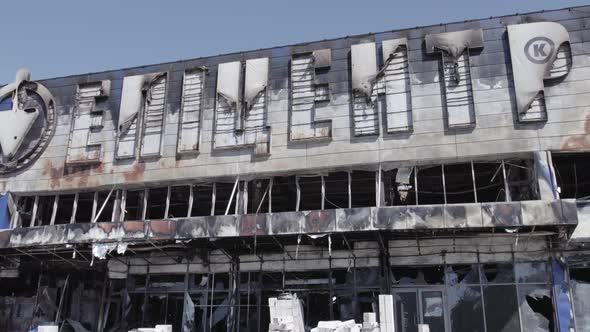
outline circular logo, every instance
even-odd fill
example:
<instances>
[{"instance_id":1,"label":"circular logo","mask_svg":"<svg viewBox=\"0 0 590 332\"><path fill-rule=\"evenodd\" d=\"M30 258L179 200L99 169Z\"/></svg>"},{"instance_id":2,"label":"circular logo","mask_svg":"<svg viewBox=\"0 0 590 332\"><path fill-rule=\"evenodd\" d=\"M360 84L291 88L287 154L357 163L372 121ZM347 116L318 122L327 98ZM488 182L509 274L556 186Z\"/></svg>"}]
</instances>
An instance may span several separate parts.
<instances>
[{"instance_id":1,"label":"circular logo","mask_svg":"<svg viewBox=\"0 0 590 332\"><path fill-rule=\"evenodd\" d=\"M0 175L25 167L33 162L47 146L55 130L56 121L55 116L55 105L53 97L49 90L41 84L30 80L30 74L25 70L20 70L17 74L15 82L0 88Z\"/></svg>"},{"instance_id":2,"label":"circular logo","mask_svg":"<svg viewBox=\"0 0 590 332\"><path fill-rule=\"evenodd\" d=\"M555 50L555 45L553 41L546 37L535 37L527 42L524 48L524 52L528 60L536 64L542 64L547 63L553 54Z\"/></svg>"}]
</instances>

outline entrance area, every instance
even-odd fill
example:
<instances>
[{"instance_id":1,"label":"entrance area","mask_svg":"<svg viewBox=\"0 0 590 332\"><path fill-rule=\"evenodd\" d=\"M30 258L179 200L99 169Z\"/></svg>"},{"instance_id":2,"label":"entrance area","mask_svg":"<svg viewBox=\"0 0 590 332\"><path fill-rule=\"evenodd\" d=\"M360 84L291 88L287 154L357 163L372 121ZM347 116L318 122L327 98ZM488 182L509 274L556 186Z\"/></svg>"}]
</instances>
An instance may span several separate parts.
<instances>
[{"instance_id":1,"label":"entrance area","mask_svg":"<svg viewBox=\"0 0 590 332\"><path fill-rule=\"evenodd\" d=\"M422 331L418 328L422 325L427 325L430 332L444 332L446 324L445 303L444 293L442 289L406 289L402 290L395 290L393 293L394 297L395 319L395 331L406 332L417 332Z\"/></svg>"}]
</instances>

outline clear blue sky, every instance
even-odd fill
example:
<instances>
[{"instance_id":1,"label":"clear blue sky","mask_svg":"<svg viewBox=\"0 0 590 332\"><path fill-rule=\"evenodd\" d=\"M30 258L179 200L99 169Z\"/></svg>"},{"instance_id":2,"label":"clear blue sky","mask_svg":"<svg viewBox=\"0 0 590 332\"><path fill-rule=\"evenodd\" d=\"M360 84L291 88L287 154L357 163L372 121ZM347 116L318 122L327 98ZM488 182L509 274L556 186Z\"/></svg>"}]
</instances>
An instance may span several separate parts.
<instances>
[{"instance_id":1,"label":"clear blue sky","mask_svg":"<svg viewBox=\"0 0 590 332\"><path fill-rule=\"evenodd\" d=\"M0 83L11 82L17 69L23 66L31 70L33 80L157 63L324 39L373 32L532 11L590 4L590 0L446 0L398 0L378 1L282 0L266 1L258 0L228 1L218 0L200 1L110 0L88 1L77 0L23 1L14 0L2 2L3 41L0 56Z\"/></svg>"}]
</instances>

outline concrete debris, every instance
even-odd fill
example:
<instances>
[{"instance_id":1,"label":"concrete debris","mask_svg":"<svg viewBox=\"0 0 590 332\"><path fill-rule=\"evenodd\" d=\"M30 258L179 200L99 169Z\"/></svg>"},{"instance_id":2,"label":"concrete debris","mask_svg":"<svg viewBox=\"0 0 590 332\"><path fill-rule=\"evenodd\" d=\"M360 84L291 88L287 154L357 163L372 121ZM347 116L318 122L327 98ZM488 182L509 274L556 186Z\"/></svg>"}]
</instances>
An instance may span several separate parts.
<instances>
[{"instance_id":1,"label":"concrete debris","mask_svg":"<svg viewBox=\"0 0 590 332\"><path fill-rule=\"evenodd\" d=\"M269 325L269 332L277 331L284 332L288 331L293 332L305 332L302 305L296 294L281 294L278 298L269 298L269 305L271 322Z\"/></svg>"},{"instance_id":2,"label":"concrete debris","mask_svg":"<svg viewBox=\"0 0 590 332\"><path fill-rule=\"evenodd\" d=\"M338 321L320 321L317 327L311 330L311 332L361 332L361 325L356 323L354 320L349 320L344 322Z\"/></svg>"}]
</instances>

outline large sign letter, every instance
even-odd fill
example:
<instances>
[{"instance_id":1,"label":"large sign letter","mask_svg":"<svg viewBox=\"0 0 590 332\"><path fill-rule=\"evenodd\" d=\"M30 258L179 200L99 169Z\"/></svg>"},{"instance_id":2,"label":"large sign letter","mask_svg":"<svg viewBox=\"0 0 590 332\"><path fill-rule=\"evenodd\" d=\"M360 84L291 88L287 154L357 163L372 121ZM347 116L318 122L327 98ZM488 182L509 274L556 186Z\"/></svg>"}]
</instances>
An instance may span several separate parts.
<instances>
[{"instance_id":1,"label":"large sign letter","mask_svg":"<svg viewBox=\"0 0 590 332\"><path fill-rule=\"evenodd\" d=\"M519 121L534 121L545 120L547 116L544 94L544 80L559 78L567 75L571 67L572 61L571 51L569 45L569 35L567 31L562 25L552 22L533 23L508 26L508 33L518 115Z\"/></svg>"},{"instance_id":2,"label":"large sign letter","mask_svg":"<svg viewBox=\"0 0 590 332\"><path fill-rule=\"evenodd\" d=\"M379 95L385 95L386 110L384 119L384 123L387 134L412 130L410 66L407 55L407 38L396 39L383 41L382 46L384 65L378 72L375 43L369 43L352 45L351 50L353 122L355 136L376 135L380 134L379 123Z\"/></svg>"},{"instance_id":3,"label":"large sign letter","mask_svg":"<svg viewBox=\"0 0 590 332\"><path fill-rule=\"evenodd\" d=\"M105 109L102 107L110 94L111 82L108 80L78 85L76 97L76 106L73 112L73 117L66 159L66 164L70 165L77 164L86 164L99 163L102 157L103 151L102 143L104 140L101 134Z\"/></svg>"},{"instance_id":4,"label":"large sign letter","mask_svg":"<svg viewBox=\"0 0 590 332\"><path fill-rule=\"evenodd\" d=\"M118 136L116 152L116 158L135 158L139 149L141 157L156 157L160 156L165 118L166 93L167 73L154 73L142 75L124 77L118 126ZM138 149L138 140L140 145Z\"/></svg>"},{"instance_id":5,"label":"large sign letter","mask_svg":"<svg viewBox=\"0 0 590 332\"><path fill-rule=\"evenodd\" d=\"M185 71L183 80L182 97L179 120L178 138L177 145L177 154L180 155L184 154L197 153L199 150L201 127L201 112L203 105L203 95L206 69L202 68L198 68Z\"/></svg>"},{"instance_id":6,"label":"large sign letter","mask_svg":"<svg viewBox=\"0 0 590 332\"><path fill-rule=\"evenodd\" d=\"M328 69L331 65L331 49L324 49L308 53L294 55L291 60L291 101L289 117L289 140L294 141L298 141L314 139L330 139L332 125L330 120L319 121L315 119L315 111L318 103L328 103L330 100L329 83L325 83L319 82L316 76L317 71Z\"/></svg>"},{"instance_id":7,"label":"large sign letter","mask_svg":"<svg viewBox=\"0 0 590 332\"><path fill-rule=\"evenodd\" d=\"M439 52L442 54L442 62L444 74L444 102L443 106L446 110L447 124L449 128L474 127L476 122L469 54L469 49L479 48L483 48L483 29L474 29L461 31L436 34L426 35L426 51L431 54Z\"/></svg>"},{"instance_id":8,"label":"large sign letter","mask_svg":"<svg viewBox=\"0 0 590 332\"><path fill-rule=\"evenodd\" d=\"M214 148L219 149L242 147L255 147L255 156L262 156L270 154L270 127L266 125L267 121L267 90L269 75L269 58L259 58L245 61L245 69L240 61L220 64L218 68L214 137Z\"/></svg>"}]
</instances>

